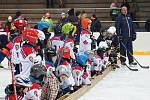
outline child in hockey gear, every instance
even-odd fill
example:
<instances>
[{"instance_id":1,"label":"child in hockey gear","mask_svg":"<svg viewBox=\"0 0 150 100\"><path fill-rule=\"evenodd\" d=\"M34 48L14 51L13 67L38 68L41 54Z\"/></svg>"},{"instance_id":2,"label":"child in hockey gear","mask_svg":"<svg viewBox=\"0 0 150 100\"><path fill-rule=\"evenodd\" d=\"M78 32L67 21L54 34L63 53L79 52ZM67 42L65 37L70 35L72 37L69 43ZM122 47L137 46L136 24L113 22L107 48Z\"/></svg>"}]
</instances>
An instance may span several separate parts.
<instances>
[{"instance_id":1,"label":"child in hockey gear","mask_svg":"<svg viewBox=\"0 0 150 100\"><path fill-rule=\"evenodd\" d=\"M66 75L66 72L67 70L67 73L70 73L69 76L67 75L68 78L65 80L64 81L66 82L61 81L62 85L61 85L63 89L64 91L64 88L68 87L70 87L70 91L73 91L73 87L75 84L73 77L71 71L72 73L71 62L71 55L69 47L65 46L63 47L65 48L60 48L59 51L60 55L62 58L60 61L60 66L57 66L56 70L58 70L55 72L59 73L64 70L65 72L65 73L61 72L64 73L61 75ZM64 85L66 87L63 88ZM61 76L60 74L59 77Z\"/></svg>"},{"instance_id":2,"label":"child in hockey gear","mask_svg":"<svg viewBox=\"0 0 150 100\"><path fill-rule=\"evenodd\" d=\"M76 56L76 61L78 65L79 63L79 67L80 65L83 69L83 73L82 77L83 79L83 83L82 84L90 85L91 83L91 79L90 81L91 76L90 72L91 70L87 64L88 64L88 55L86 54L81 54L83 53L79 54Z\"/></svg>"},{"instance_id":3,"label":"child in hockey gear","mask_svg":"<svg viewBox=\"0 0 150 100\"><path fill-rule=\"evenodd\" d=\"M22 58L21 52L20 43L16 43L15 42L14 47L12 50L12 63L14 64L15 70L15 74L14 72L15 75L20 74L22 68L21 67L21 61L20 61Z\"/></svg>"},{"instance_id":4,"label":"child in hockey gear","mask_svg":"<svg viewBox=\"0 0 150 100\"><path fill-rule=\"evenodd\" d=\"M61 94L67 94L65 93L73 91L73 87L75 84L76 83L72 84L73 83L71 82L75 80L72 80L71 70L66 67L68 66L62 65L61 65L57 67L56 70L56 74L58 77L60 81L60 90Z\"/></svg>"},{"instance_id":5,"label":"child in hockey gear","mask_svg":"<svg viewBox=\"0 0 150 100\"><path fill-rule=\"evenodd\" d=\"M108 33L111 40L111 45L110 43L111 48L110 46L111 50L110 48L109 61L110 61L113 68L114 69L119 68L119 66L117 64L117 53L119 53L119 43L118 38L116 34L116 28L113 26L109 27L109 29L107 31L107 35Z\"/></svg>"},{"instance_id":6,"label":"child in hockey gear","mask_svg":"<svg viewBox=\"0 0 150 100\"><path fill-rule=\"evenodd\" d=\"M75 83L75 86L76 88L81 87L81 86L83 82L83 77L82 76L84 71L82 67L78 65L76 65L72 67L72 72Z\"/></svg>"},{"instance_id":7,"label":"child in hockey gear","mask_svg":"<svg viewBox=\"0 0 150 100\"><path fill-rule=\"evenodd\" d=\"M19 19L17 19L13 21L13 23L16 28L16 29L21 31L24 30L24 29L28 24L27 20Z\"/></svg>"},{"instance_id":8,"label":"child in hockey gear","mask_svg":"<svg viewBox=\"0 0 150 100\"><path fill-rule=\"evenodd\" d=\"M87 51L90 51L91 50L91 46L92 40L90 39L90 35L87 30L82 30L80 35L80 39L79 52L83 52L83 53Z\"/></svg>"},{"instance_id":9,"label":"child in hockey gear","mask_svg":"<svg viewBox=\"0 0 150 100\"><path fill-rule=\"evenodd\" d=\"M22 59L23 57L22 61L21 59L22 70L20 74L24 75L28 77L29 77L30 73L30 70L31 68L34 64L34 59L36 56L36 54L34 49L31 45L27 44L24 44L21 48Z\"/></svg>"},{"instance_id":10,"label":"child in hockey gear","mask_svg":"<svg viewBox=\"0 0 150 100\"><path fill-rule=\"evenodd\" d=\"M71 34L69 35L74 36L74 34L76 31L76 26L74 26L74 25L70 23L67 23L63 25L62 28L62 32L64 35Z\"/></svg>"},{"instance_id":11,"label":"child in hockey gear","mask_svg":"<svg viewBox=\"0 0 150 100\"><path fill-rule=\"evenodd\" d=\"M102 69L103 72L105 68L106 69L108 62L108 56L107 55L109 46L108 45L106 42L107 41L101 41L99 44L99 46L97 50L97 54L101 60L100 62L102 63L100 64Z\"/></svg>"},{"instance_id":12,"label":"child in hockey gear","mask_svg":"<svg viewBox=\"0 0 150 100\"><path fill-rule=\"evenodd\" d=\"M112 47L110 51L109 57L109 61L110 61L112 66L115 71L116 68L120 68L119 67L117 64L117 49L119 48Z\"/></svg>"},{"instance_id":13,"label":"child in hockey gear","mask_svg":"<svg viewBox=\"0 0 150 100\"><path fill-rule=\"evenodd\" d=\"M102 57L100 56L103 56L103 52L102 51L101 52L99 48L98 50L96 50L94 51L94 55L92 65L92 69L91 74L93 77L96 73L96 75L101 75L102 73Z\"/></svg>"},{"instance_id":14,"label":"child in hockey gear","mask_svg":"<svg viewBox=\"0 0 150 100\"><path fill-rule=\"evenodd\" d=\"M17 96L17 100L22 100L22 99L28 91L30 86L31 86L31 83L29 79L28 78L21 75L17 75L15 78L16 82L16 86ZM12 84L8 85L5 89L5 93L7 94L6 99L7 100L16 100L15 97L13 87L13 85Z\"/></svg>"},{"instance_id":15,"label":"child in hockey gear","mask_svg":"<svg viewBox=\"0 0 150 100\"><path fill-rule=\"evenodd\" d=\"M32 66L30 72L30 76L29 77L32 83L37 83L42 86L43 82L43 78L46 74L46 70L45 66L44 66L41 64L36 64Z\"/></svg>"},{"instance_id":16,"label":"child in hockey gear","mask_svg":"<svg viewBox=\"0 0 150 100\"><path fill-rule=\"evenodd\" d=\"M38 41L38 39L40 35L38 31L34 29L26 29L22 31L22 37L25 41L29 42L33 45L35 45Z\"/></svg>"}]
</instances>

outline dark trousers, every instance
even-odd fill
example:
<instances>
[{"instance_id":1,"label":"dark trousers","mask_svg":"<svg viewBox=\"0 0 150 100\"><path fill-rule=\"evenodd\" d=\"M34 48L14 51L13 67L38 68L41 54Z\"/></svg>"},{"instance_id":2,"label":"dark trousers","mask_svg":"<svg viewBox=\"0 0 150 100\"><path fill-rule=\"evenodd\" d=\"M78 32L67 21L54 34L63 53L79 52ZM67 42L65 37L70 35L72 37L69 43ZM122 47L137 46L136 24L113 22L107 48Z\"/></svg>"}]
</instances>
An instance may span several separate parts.
<instances>
[{"instance_id":1,"label":"dark trousers","mask_svg":"<svg viewBox=\"0 0 150 100\"><path fill-rule=\"evenodd\" d=\"M133 48L132 39L130 38L125 38L124 40L124 37L122 41L120 41L120 57L121 55L120 60L121 62L125 62L126 60L125 56L126 58L126 54L127 55L129 62L129 63L133 62L133 55L132 57L133 53ZM125 46L125 47L124 48L124 46ZM129 54L129 52L130 52L130 53ZM131 54L132 54L132 55L131 56Z\"/></svg>"},{"instance_id":2,"label":"dark trousers","mask_svg":"<svg viewBox=\"0 0 150 100\"><path fill-rule=\"evenodd\" d=\"M21 68L20 64L14 64L15 70L14 76L15 75L20 74L21 70Z\"/></svg>"}]
</instances>

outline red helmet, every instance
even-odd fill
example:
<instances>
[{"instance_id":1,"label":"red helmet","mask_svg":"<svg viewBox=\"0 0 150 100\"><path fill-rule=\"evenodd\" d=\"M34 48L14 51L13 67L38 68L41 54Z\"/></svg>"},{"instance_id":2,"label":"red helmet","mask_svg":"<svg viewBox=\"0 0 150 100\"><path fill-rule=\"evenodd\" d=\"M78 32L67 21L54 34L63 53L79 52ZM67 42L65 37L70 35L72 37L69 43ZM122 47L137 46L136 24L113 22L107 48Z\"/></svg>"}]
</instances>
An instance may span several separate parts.
<instances>
[{"instance_id":1,"label":"red helmet","mask_svg":"<svg viewBox=\"0 0 150 100\"><path fill-rule=\"evenodd\" d=\"M28 22L26 20L20 19L16 19L13 23L16 28L22 30L23 30L26 25L27 27Z\"/></svg>"},{"instance_id":2,"label":"red helmet","mask_svg":"<svg viewBox=\"0 0 150 100\"><path fill-rule=\"evenodd\" d=\"M39 36L39 34L37 30L33 29L26 29L22 31L22 37L28 41L33 44L36 44L37 40Z\"/></svg>"},{"instance_id":3,"label":"red helmet","mask_svg":"<svg viewBox=\"0 0 150 100\"><path fill-rule=\"evenodd\" d=\"M59 51L60 55L64 58L70 58L71 56L70 55L70 51L69 47L65 46L65 47L59 49Z\"/></svg>"},{"instance_id":4,"label":"red helmet","mask_svg":"<svg viewBox=\"0 0 150 100\"><path fill-rule=\"evenodd\" d=\"M22 40L21 36L18 36L13 39L13 43L21 43Z\"/></svg>"}]
</instances>

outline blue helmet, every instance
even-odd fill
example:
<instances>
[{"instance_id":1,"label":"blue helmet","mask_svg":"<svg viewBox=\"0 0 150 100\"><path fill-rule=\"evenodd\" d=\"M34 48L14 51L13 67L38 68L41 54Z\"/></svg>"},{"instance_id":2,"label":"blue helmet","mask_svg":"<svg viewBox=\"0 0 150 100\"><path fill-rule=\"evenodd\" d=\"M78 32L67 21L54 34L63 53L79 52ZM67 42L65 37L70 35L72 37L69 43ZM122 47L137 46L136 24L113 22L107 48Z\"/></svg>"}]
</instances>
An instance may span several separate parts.
<instances>
[{"instance_id":1,"label":"blue helmet","mask_svg":"<svg viewBox=\"0 0 150 100\"><path fill-rule=\"evenodd\" d=\"M83 66L84 64L85 66L88 59L88 55L84 54L78 54L76 57L76 62L81 65Z\"/></svg>"},{"instance_id":2,"label":"blue helmet","mask_svg":"<svg viewBox=\"0 0 150 100\"><path fill-rule=\"evenodd\" d=\"M49 25L48 21L40 21L36 24L38 24L38 28L39 30L43 30L45 28L49 29L48 28L50 27L50 23Z\"/></svg>"}]
</instances>

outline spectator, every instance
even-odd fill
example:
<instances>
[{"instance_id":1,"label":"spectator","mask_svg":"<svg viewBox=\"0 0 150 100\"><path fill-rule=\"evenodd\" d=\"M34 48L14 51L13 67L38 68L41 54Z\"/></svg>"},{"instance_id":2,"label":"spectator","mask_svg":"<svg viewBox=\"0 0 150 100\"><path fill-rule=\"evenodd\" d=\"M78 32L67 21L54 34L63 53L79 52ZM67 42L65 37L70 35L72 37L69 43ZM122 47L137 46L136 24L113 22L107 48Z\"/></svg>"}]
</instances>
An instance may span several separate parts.
<instances>
[{"instance_id":1,"label":"spectator","mask_svg":"<svg viewBox=\"0 0 150 100\"><path fill-rule=\"evenodd\" d=\"M138 15L136 15L139 10L139 7L137 3L135 2L137 1L133 2L131 6L132 6L132 9L130 9L130 14L133 21L136 21L136 16ZM136 26L139 27L138 23L136 23Z\"/></svg>"},{"instance_id":2,"label":"spectator","mask_svg":"<svg viewBox=\"0 0 150 100\"><path fill-rule=\"evenodd\" d=\"M101 23L96 16L97 15L92 15L91 18L92 21L91 26L91 31L94 32L100 32L101 27Z\"/></svg>"},{"instance_id":3,"label":"spectator","mask_svg":"<svg viewBox=\"0 0 150 100\"><path fill-rule=\"evenodd\" d=\"M123 0L123 3L122 1L121 7L123 7L123 6L127 7L128 12L128 14L130 10L130 6L127 0Z\"/></svg>"},{"instance_id":4,"label":"spectator","mask_svg":"<svg viewBox=\"0 0 150 100\"><path fill-rule=\"evenodd\" d=\"M49 12L48 12L42 17L41 21L47 21L49 24L50 25L48 29L48 32L52 32L53 30L53 22Z\"/></svg>"},{"instance_id":5,"label":"spectator","mask_svg":"<svg viewBox=\"0 0 150 100\"><path fill-rule=\"evenodd\" d=\"M75 27L76 26L77 31L74 33L74 37L75 43L79 43L79 41L81 30L81 23L79 18L80 17L76 15L74 8L71 8L68 12L68 22L72 23ZM77 15L81 15L80 14L78 11L79 14Z\"/></svg>"},{"instance_id":6,"label":"spectator","mask_svg":"<svg viewBox=\"0 0 150 100\"><path fill-rule=\"evenodd\" d=\"M147 19L145 24L145 28L147 32L150 32L150 19Z\"/></svg>"},{"instance_id":7,"label":"spectator","mask_svg":"<svg viewBox=\"0 0 150 100\"><path fill-rule=\"evenodd\" d=\"M121 9L121 14L119 15L118 16L116 20L115 27L116 25L116 32L119 37L120 47L120 52L121 58L120 56L121 64L124 65L125 65L126 57L125 59L126 55L127 54L130 66L131 65L136 65L135 61L134 63L133 60L133 51L132 40L133 42L136 38L136 32L134 30L134 25L133 25L131 17L127 14L128 12L127 7L123 6Z\"/></svg>"},{"instance_id":8,"label":"spectator","mask_svg":"<svg viewBox=\"0 0 150 100\"><path fill-rule=\"evenodd\" d=\"M16 14L12 19L13 22L14 20L20 18L22 14L20 11L17 11Z\"/></svg>"},{"instance_id":9,"label":"spectator","mask_svg":"<svg viewBox=\"0 0 150 100\"><path fill-rule=\"evenodd\" d=\"M116 1L118 0L114 0L114 1L115 2L111 3L110 8L111 8L110 13L110 17L111 15L113 22L115 20L118 15L119 11L119 9L118 9L120 6L118 2Z\"/></svg>"},{"instance_id":10,"label":"spectator","mask_svg":"<svg viewBox=\"0 0 150 100\"><path fill-rule=\"evenodd\" d=\"M75 40L75 45L79 44L80 39L81 27L82 27L81 22L81 12L80 11L76 11L76 16L78 21L77 25L78 23L77 28Z\"/></svg>"},{"instance_id":11,"label":"spectator","mask_svg":"<svg viewBox=\"0 0 150 100\"><path fill-rule=\"evenodd\" d=\"M10 16L8 16L8 19L6 23L5 28L5 30L8 25L8 31L10 32L11 31L13 26L12 21L12 17Z\"/></svg>"},{"instance_id":12,"label":"spectator","mask_svg":"<svg viewBox=\"0 0 150 100\"><path fill-rule=\"evenodd\" d=\"M91 29L91 25L92 21L87 17L87 13L84 11L82 11L81 20L82 28L90 30Z\"/></svg>"},{"instance_id":13,"label":"spectator","mask_svg":"<svg viewBox=\"0 0 150 100\"><path fill-rule=\"evenodd\" d=\"M66 13L62 12L61 14L60 21L62 23L62 27L67 21L67 17Z\"/></svg>"}]
</instances>

